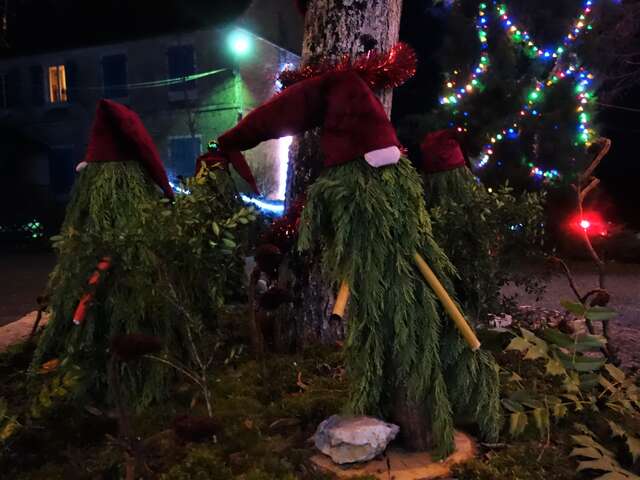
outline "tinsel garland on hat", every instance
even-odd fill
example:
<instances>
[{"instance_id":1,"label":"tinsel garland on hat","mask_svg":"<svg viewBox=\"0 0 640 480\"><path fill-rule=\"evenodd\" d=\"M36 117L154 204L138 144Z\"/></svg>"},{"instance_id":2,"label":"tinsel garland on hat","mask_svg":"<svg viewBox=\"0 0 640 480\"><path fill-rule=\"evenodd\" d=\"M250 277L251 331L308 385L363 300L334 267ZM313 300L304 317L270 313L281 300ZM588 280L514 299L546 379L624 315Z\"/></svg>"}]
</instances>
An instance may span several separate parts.
<instances>
[{"instance_id":1,"label":"tinsel garland on hat","mask_svg":"<svg viewBox=\"0 0 640 480\"><path fill-rule=\"evenodd\" d=\"M430 421L434 442L442 455L453 450L453 427L456 416L470 417L478 423L484 437L495 440L501 425L498 373L492 357L486 352L472 352L447 317L434 293L420 276L412 259L415 251L422 255L448 291L453 292L451 279L455 277L455 269L432 238L430 221L425 206L421 179L407 159L402 158L398 164L376 169L361 159L326 170L310 188L300 224L299 247L304 250L321 245L323 270L328 280L337 286L344 280L349 284L352 296L349 304L347 337L345 345L350 387L349 406L352 413L389 416L393 409L392 392L406 392L408 402L421 404Z\"/></svg>"},{"instance_id":2,"label":"tinsel garland on hat","mask_svg":"<svg viewBox=\"0 0 640 480\"><path fill-rule=\"evenodd\" d=\"M156 205L160 195L156 187L138 162L106 162L89 165L79 172L61 231L54 245L59 259L49 279L47 290L50 295L50 319L39 341L33 361L33 368L38 369L41 363L51 358L68 360L67 364L80 366L84 373L84 386L91 391L100 392L106 388L106 381L109 341L114 336L129 333L146 333L161 338L164 348L171 348L175 337L173 317L164 298L165 293L158 288L159 260L142 235L142 230L153 230L158 213L143 206ZM128 366L127 370L129 390L134 393L137 405L142 406L165 395L170 372L161 365L151 365L147 363ZM88 291L87 280L103 256L110 256L112 266L95 290L95 296L86 316L80 325L73 324L72 319L80 298Z\"/></svg>"}]
</instances>

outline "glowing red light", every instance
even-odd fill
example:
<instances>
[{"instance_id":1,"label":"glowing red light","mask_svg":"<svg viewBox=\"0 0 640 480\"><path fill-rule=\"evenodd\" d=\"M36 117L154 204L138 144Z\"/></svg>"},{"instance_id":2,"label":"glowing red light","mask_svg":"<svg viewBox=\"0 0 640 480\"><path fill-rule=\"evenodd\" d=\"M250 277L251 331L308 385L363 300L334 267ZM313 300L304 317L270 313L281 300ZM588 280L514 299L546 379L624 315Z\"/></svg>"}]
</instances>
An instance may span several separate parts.
<instances>
[{"instance_id":1,"label":"glowing red light","mask_svg":"<svg viewBox=\"0 0 640 480\"><path fill-rule=\"evenodd\" d=\"M582 215L571 218L568 225L570 229L577 233L583 234L586 233L591 236L594 235L607 235L607 226L601 215L595 211L584 211Z\"/></svg>"}]
</instances>

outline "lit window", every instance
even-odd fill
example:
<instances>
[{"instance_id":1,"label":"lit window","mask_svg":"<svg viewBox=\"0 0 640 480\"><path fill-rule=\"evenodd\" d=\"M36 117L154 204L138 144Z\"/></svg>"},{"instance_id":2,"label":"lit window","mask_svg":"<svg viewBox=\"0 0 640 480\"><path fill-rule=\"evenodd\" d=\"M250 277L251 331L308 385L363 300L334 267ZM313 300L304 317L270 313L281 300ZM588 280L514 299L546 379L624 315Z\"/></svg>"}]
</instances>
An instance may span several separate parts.
<instances>
[{"instance_id":1,"label":"lit window","mask_svg":"<svg viewBox=\"0 0 640 480\"><path fill-rule=\"evenodd\" d=\"M58 65L54 66L50 66L48 70L49 86L49 103L64 103L68 101L67 90L67 85L65 67L64 65Z\"/></svg>"}]
</instances>

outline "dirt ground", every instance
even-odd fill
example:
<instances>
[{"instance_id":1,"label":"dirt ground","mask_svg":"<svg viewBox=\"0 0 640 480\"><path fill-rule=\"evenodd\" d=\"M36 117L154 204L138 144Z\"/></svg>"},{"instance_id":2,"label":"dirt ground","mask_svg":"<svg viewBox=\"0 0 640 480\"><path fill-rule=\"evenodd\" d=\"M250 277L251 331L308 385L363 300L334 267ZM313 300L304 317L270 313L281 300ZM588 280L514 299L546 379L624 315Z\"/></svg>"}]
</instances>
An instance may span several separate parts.
<instances>
[{"instance_id":1,"label":"dirt ground","mask_svg":"<svg viewBox=\"0 0 640 480\"><path fill-rule=\"evenodd\" d=\"M640 338L640 264L630 264L610 263L607 267L606 285L611 297L610 307L619 313L618 317L612 320L612 330L614 343L620 350L620 355L625 366L640 368L640 349L638 345ZM537 306L544 308L561 310L560 301L576 299L564 275L557 274L549 278L545 295L538 301L530 295L521 294L519 304ZM570 264L578 290L582 294L597 287L597 274L592 264L584 262ZM510 294L517 290L513 288L506 288L504 292Z\"/></svg>"},{"instance_id":2,"label":"dirt ground","mask_svg":"<svg viewBox=\"0 0 640 480\"><path fill-rule=\"evenodd\" d=\"M51 253L15 252L0 252L0 326L14 321L37 308L36 298L44 292L48 275L55 263L55 256Z\"/></svg>"},{"instance_id":3,"label":"dirt ground","mask_svg":"<svg viewBox=\"0 0 640 480\"><path fill-rule=\"evenodd\" d=\"M36 298L45 288L47 277L55 262L54 254L48 253L18 252L20 253L0 253L0 326L15 321L36 308ZM612 298L610 306L619 312L619 316L614 320L614 338L623 353L624 364L640 368L640 348L636 345L640 339L640 264L628 264L610 263L608 267L608 288ZM551 277L544 297L538 301L526 294L522 294L520 304L538 306L550 309L560 309L560 300L574 298L565 277L558 274ZM584 292L597 286L597 276L591 264L583 262L570 264L579 290ZM514 288L506 288L505 293L514 293Z\"/></svg>"}]
</instances>

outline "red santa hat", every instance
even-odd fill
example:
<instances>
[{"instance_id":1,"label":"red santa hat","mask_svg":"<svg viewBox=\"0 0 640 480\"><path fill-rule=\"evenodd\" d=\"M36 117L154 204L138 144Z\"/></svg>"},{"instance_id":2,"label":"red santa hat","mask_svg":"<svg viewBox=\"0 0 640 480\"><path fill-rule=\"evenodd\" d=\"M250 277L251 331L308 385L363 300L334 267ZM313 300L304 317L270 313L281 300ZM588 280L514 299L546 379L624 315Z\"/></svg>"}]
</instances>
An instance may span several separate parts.
<instances>
[{"instance_id":1,"label":"red santa hat","mask_svg":"<svg viewBox=\"0 0 640 480\"><path fill-rule=\"evenodd\" d=\"M252 148L264 141L302 133L316 127L321 127L320 145L324 155L324 166L332 167L363 157L371 165L375 167L397 163L400 157L400 143L381 103L356 72L350 70L326 73L296 83L247 115L236 126L225 133L218 140L220 151L227 157Z\"/></svg>"},{"instance_id":2,"label":"red santa hat","mask_svg":"<svg viewBox=\"0 0 640 480\"><path fill-rule=\"evenodd\" d=\"M152 180L157 184L168 198L173 198L174 195L161 159L151 137L145 128L139 116L132 110L126 106L110 100L102 99L98 104L86 154L83 161L76 167L78 171L91 163L117 161L139 161Z\"/></svg>"},{"instance_id":3,"label":"red santa hat","mask_svg":"<svg viewBox=\"0 0 640 480\"><path fill-rule=\"evenodd\" d=\"M427 134L424 139L420 147L421 153L421 170L428 174L446 171L464 167L468 165L466 156L461 145L462 139L461 133L455 129L444 129Z\"/></svg>"},{"instance_id":4,"label":"red santa hat","mask_svg":"<svg viewBox=\"0 0 640 480\"><path fill-rule=\"evenodd\" d=\"M242 154L238 152L230 152L229 154L223 155L217 145L211 146L209 151L199 156L196 160L195 176L197 176L204 165L211 167L222 164L227 168L229 163L231 163L240 176L248 183L255 193L259 193L257 185L250 168Z\"/></svg>"}]
</instances>

